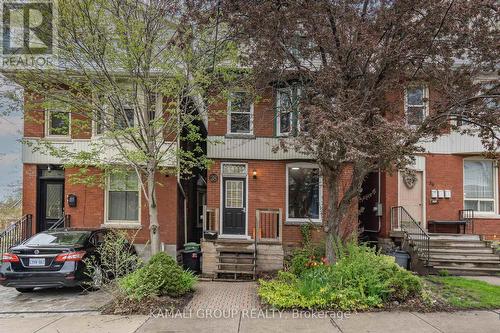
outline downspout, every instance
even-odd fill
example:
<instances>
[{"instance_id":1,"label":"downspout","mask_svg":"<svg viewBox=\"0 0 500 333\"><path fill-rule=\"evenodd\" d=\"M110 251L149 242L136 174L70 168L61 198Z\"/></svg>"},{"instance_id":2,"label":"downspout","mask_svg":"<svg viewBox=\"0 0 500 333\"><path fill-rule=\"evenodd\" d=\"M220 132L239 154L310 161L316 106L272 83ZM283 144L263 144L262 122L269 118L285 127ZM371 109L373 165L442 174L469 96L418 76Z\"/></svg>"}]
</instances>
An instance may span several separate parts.
<instances>
[{"instance_id":1,"label":"downspout","mask_svg":"<svg viewBox=\"0 0 500 333\"><path fill-rule=\"evenodd\" d=\"M365 232L375 233L379 233L381 229L381 222L382 214L378 211L382 208L381 201L381 172L379 167L378 171L378 175L377 194L377 205L376 210L377 214L378 226L376 230L374 230L364 229Z\"/></svg>"}]
</instances>

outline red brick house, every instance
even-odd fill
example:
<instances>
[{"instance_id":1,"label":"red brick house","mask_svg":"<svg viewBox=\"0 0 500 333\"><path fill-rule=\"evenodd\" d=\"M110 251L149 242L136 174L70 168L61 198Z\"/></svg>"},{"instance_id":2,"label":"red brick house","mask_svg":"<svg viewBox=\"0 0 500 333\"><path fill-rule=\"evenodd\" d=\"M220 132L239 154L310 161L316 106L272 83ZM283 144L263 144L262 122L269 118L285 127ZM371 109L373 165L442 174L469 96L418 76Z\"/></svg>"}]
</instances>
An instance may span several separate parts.
<instances>
[{"instance_id":1,"label":"red brick house","mask_svg":"<svg viewBox=\"0 0 500 333\"><path fill-rule=\"evenodd\" d=\"M213 104L209 108L228 111L214 114L206 124L207 146L207 155L214 163L210 169L186 181L158 173L159 222L164 250L175 255L187 241L201 242L203 253L203 273L209 276L235 276L282 268L285 253L290 247L299 246L302 240L300 226L308 222L319 227L313 233L313 240L324 237L321 230L327 198L323 179L316 164L308 157L293 151L274 150L280 140L301 129L298 107L291 113L289 106L295 105L300 93L299 87L269 88L257 102L252 101L245 92L234 92L229 99ZM360 209L353 209L347 225L360 230L364 239L384 244L398 242L402 236L400 206L427 233L474 233L485 239L494 240L500 236L500 176L497 162L481 157L483 149L479 139L451 132L430 143L422 143L427 152L416 157L413 174L393 173L373 173L365 182L364 191L377 193L368 200L358 204ZM59 160L33 150L28 144L23 146L23 213L33 215L34 231L42 231L65 216L74 227L105 227L137 231L136 243L145 244L148 238L148 219L147 208L138 188L113 188L111 179L105 187L75 185L67 179L76 170L62 168ZM28 140L48 140L82 149L98 136L95 124L89 124L88 131L73 131L70 125L63 134L51 135L52 126L58 126L57 122L52 122L51 113L43 110L30 110L24 125L24 137ZM409 89L395 101L398 109L406 114L409 127L418 124L429 112L429 89L424 86ZM216 241L210 238L204 231L215 231L218 235ZM493 253L488 259L499 269ZM69 204L69 196L76 197L76 204ZM473 212L473 220L463 213ZM454 223L466 219L466 225Z\"/></svg>"}]
</instances>

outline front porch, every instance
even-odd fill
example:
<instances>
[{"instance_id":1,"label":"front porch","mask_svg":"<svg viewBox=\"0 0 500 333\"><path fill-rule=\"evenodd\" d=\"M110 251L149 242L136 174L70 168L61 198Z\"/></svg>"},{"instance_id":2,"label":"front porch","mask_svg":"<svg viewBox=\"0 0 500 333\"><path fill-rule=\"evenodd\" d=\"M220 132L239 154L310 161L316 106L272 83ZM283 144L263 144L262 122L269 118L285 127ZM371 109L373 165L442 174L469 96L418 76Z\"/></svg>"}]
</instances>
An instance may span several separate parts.
<instances>
[{"instance_id":1,"label":"front porch","mask_svg":"<svg viewBox=\"0 0 500 333\"><path fill-rule=\"evenodd\" d=\"M460 219L456 221L435 221L437 225L454 226L463 226L463 233L456 233L446 232L432 233L418 221L413 218L404 207L399 206L391 208L391 226L390 237L411 255L411 269L423 274L435 274L443 272L453 275L495 275L500 273L500 255L490 242L485 240L479 235L473 234L473 212L469 210L460 211Z\"/></svg>"},{"instance_id":2,"label":"front porch","mask_svg":"<svg viewBox=\"0 0 500 333\"><path fill-rule=\"evenodd\" d=\"M217 279L254 279L257 273L277 271L283 268L284 252L282 242L283 215L281 209L256 209L253 228L249 228L250 235L220 235L221 226L218 209L209 209L204 206L203 237L201 241L202 259L202 276ZM215 239L209 239L208 233L216 234Z\"/></svg>"}]
</instances>

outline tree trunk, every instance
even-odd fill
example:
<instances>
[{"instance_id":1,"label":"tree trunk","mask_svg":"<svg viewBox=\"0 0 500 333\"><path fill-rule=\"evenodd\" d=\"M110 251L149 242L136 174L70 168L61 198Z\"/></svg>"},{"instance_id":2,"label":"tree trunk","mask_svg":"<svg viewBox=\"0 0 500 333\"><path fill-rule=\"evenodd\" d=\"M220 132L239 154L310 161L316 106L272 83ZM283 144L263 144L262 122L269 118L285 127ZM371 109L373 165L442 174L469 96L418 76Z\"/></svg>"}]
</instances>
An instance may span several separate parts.
<instances>
[{"instance_id":1,"label":"tree trunk","mask_svg":"<svg viewBox=\"0 0 500 333\"><path fill-rule=\"evenodd\" d=\"M148 186L149 204L148 208L149 212L149 225L150 235L151 255L159 253L161 249L161 242L159 228L158 217L158 213L156 201L155 171L156 170L149 170L147 180Z\"/></svg>"},{"instance_id":2,"label":"tree trunk","mask_svg":"<svg viewBox=\"0 0 500 333\"><path fill-rule=\"evenodd\" d=\"M339 194L338 192L339 186L338 182L339 176L335 174L335 171L331 171L327 172L324 172L327 177L328 206L327 209L327 224L325 228L326 234L326 238L325 251L328 262L332 264L335 263L338 257L337 248L338 250L337 243L339 236L341 213L338 209Z\"/></svg>"}]
</instances>

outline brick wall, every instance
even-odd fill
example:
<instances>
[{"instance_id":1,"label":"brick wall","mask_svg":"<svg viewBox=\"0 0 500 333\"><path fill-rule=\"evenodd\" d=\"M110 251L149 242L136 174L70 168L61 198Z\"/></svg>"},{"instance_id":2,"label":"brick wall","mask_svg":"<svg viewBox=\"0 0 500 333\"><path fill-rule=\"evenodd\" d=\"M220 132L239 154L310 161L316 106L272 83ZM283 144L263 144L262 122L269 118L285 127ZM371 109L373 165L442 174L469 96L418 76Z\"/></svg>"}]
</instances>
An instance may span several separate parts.
<instances>
[{"instance_id":1,"label":"brick wall","mask_svg":"<svg viewBox=\"0 0 500 333\"><path fill-rule=\"evenodd\" d=\"M463 209L463 195L464 191L463 186L463 156L436 154L426 154L426 192L427 200L426 205L427 215L427 220L433 219L436 220L450 220L458 218L458 211ZM500 218L476 218L474 220L474 232L484 236L489 239L498 239L500 236ZM452 197L449 199L439 199L437 204L430 204L431 189L448 189L452 191ZM441 231L455 232L455 228L448 230L442 228L436 230ZM500 179L500 171L497 179ZM497 197L500 198L500 192Z\"/></svg>"},{"instance_id":2,"label":"brick wall","mask_svg":"<svg viewBox=\"0 0 500 333\"><path fill-rule=\"evenodd\" d=\"M65 214L71 215L71 226L85 228L99 228L104 223L105 217L105 191L103 187L96 185L88 186L76 183L70 180L72 175L79 171L75 168L65 169L65 198L70 194L77 195L77 207L68 207L66 198L65 201ZM177 228L177 185L176 178L172 176L168 176L158 173L156 177L157 179L157 190L158 212L159 219L161 240L167 244L176 244ZM37 169L36 165L26 163L23 167L23 214L33 214L34 226L36 219L37 185ZM137 234L136 243L142 244L147 242L149 238L149 227L148 204L143 195L141 201L141 222L142 228ZM99 176L98 169L89 169L89 175ZM135 230L128 231L133 234Z\"/></svg>"},{"instance_id":3,"label":"brick wall","mask_svg":"<svg viewBox=\"0 0 500 333\"><path fill-rule=\"evenodd\" d=\"M275 98L272 89L267 89L254 105L254 135L260 137L272 137L274 134L274 112ZM211 104L209 110L210 118L209 116L208 135L219 136L227 135L227 99L222 99Z\"/></svg>"},{"instance_id":4,"label":"brick wall","mask_svg":"<svg viewBox=\"0 0 500 333\"><path fill-rule=\"evenodd\" d=\"M256 209L282 209L283 215L282 221L286 220L286 164L293 162L291 161L247 160L237 162L244 162L248 164L248 205L247 209L248 215L248 235L253 237L256 217ZM219 179L215 182L208 181L207 188L207 204L208 208L220 208L221 174L220 170L221 161L217 159L207 174L216 174ZM299 225L291 225L285 223L283 227L283 244L293 246L299 245L302 240ZM354 231L357 226L357 203L354 201L351 213L348 218L350 223L350 230L354 224ZM321 227L317 230L313 231L313 240L317 241L323 238L324 235ZM326 186L323 186L323 211L325 212L328 203ZM257 173L257 177L255 180L252 176L254 169ZM348 177L348 171L344 176Z\"/></svg>"},{"instance_id":5,"label":"brick wall","mask_svg":"<svg viewBox=\"0 0 500 333\"><path fill-rule=\"evenodd\" d=\"M42 102L42 99L40 97L30 94L26 93L24 96L25 103L24 122L24 137L44 137L45 127L45 119L44 112L42 106L37 104Z\"/></svg>"},{"instance_id":6,"label":"brick wall","mask_svg":"<svg viewBox=\"0 0 500 333\"><path fill-rule=\"evenodd\" d=\"M426 220L457 220L459 217L459 210L463 209L463 162L464 156L445 154L426 154L426 167L425 174L426 180L425 189L426 199L424 204L426 205ZM381 233L380 237L388 237L390 230L390 208L398 205L398 187L397 174L382 174L382 198L384 213ZM500 236L500 217L494 218L482 218L476 217L474 221L474 232L484 236L488 239L498 239ZM439 199L438 203L434 204L430 201L432 189L451 190L452 194L451 199ZM456 226L442 226L435 228L436 232L456 232ZM500 173L497 179L500 179ZM500 199L500 192L498 196Z\"/></svg>"},{"instance_id":7,"label":"brick wall","mask_svg":"<svg viewBox=\"0 0 500 333\"><path fill-rule=\"evenodd\" d=\"M33 164L23 164L22 195L22 215L33 214L32 224L32 228L33 232L36 232L36 223L37 213L36 209L37 197L37 166Z\"/></svg>"}]
</instances>

